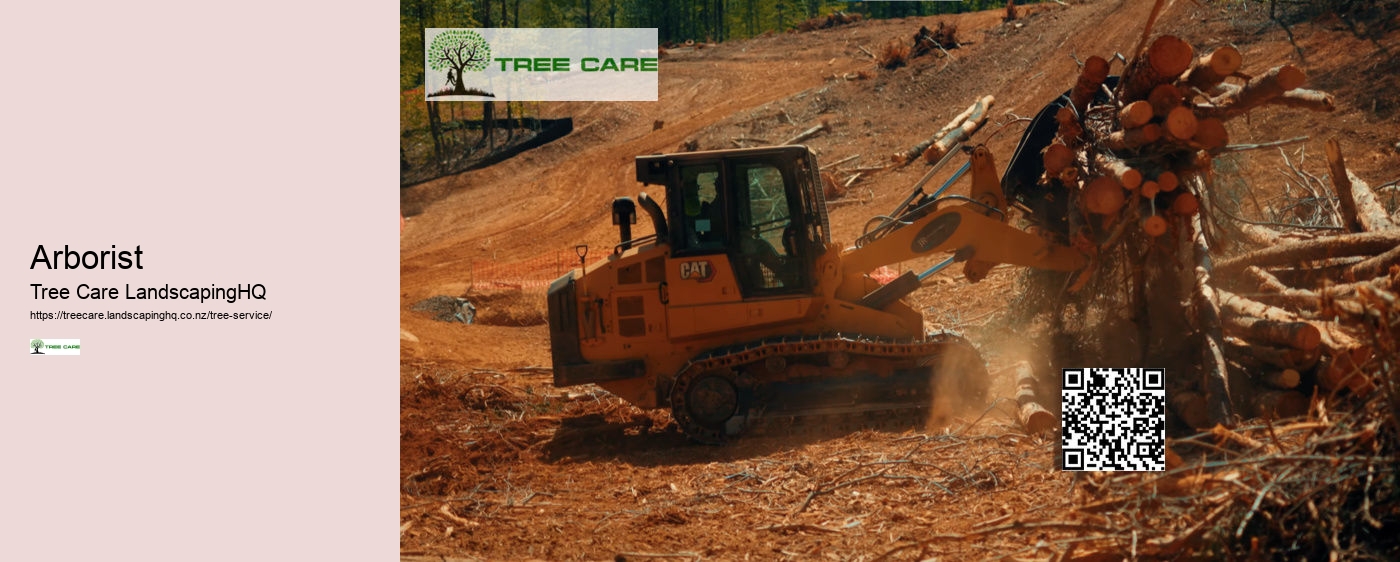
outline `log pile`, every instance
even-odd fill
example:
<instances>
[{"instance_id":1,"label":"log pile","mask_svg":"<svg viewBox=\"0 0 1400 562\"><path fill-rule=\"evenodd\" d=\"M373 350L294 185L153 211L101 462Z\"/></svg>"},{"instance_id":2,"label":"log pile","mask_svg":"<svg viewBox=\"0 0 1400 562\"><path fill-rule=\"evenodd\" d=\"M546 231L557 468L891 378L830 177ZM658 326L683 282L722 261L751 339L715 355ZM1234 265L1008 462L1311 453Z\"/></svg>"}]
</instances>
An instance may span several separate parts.
<instances>
[{"instance_id":1,"label":"log pile","mask_svg":"<svg viewBox=\"0 0 1400 562\"><path fill-rule=\"evenodd\" d=\"M1344 233L1282 232L1215 212L1212 161L1220 152L1245 148L1230 145L1226 123L1267 105L1327 112L1336 107L1330 95L1305 88L1306 75L1290 63L1245 75L1242 54L1229 45L1201 51L1174 35L1145 38L1115 82L1106 58L1087 58L1056 117L1057 137L1042 153L1042 184L1064 189L1070 198L1069 242L1091 254L1101 273L1111 271L1119 277L1098 283L1126 285L1142 341L1158 342L1175 337L1183 345L1153 344L1144 348L1143 363L1157 365L1193 352L1169 383L1170 407L1185 427L1206 428L1256 417L1281 418L1306 414L1313 396L1365 396L1375 391L1374 311L1380 303L1395 303L1400 286L1400 230L1368 184L1346 170L1337 140L1327 142L1331 182L1337 196ZM1269 246L1224 259L1225 244L1241 239L1261 241ZM1176 326L1159 318L1171 302L1189 303Z\"/></svg>"},{"instance_id":2,"label":"log pile","mask_svg":"<svg viewBox=\"0 0 1400 562\"><path fill-rule=\"evenodd\" d=\"M1394 559L1394 536L1400 480L1395 478L1394 463L1400 443L1396 431L1396 397L1377 394L1345 412L1316 408L1309 419L1250 424L1232 428L1217 425L1198 434L1168 441L1166 472L1091 473L1079 487L1078 507L1066 513L1027 518L1023 527L1088 518L1103 525L1088 531L1067 525L1037 538L1044 544L1073 541L1077 548L1060 560L1191 559L1285 560L1293 559ZM1400 321L1399 310L1389 307L1385 312L1392 323Z\"/></svg>"}]
</instances>

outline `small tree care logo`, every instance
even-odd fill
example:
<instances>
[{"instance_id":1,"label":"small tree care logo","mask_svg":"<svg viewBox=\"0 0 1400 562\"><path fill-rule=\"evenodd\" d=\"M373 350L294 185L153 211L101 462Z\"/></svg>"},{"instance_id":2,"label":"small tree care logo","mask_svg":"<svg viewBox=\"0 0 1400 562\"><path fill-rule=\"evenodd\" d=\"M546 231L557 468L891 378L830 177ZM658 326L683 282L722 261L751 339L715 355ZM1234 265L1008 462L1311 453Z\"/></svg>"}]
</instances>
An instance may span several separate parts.
<instances>
[{"instance_id":1,"label":"small tree care logo","mask_svg":"<svg viewBox=\"0 0 1400 562\"><path fill-rule=\"evenodd\" d=\"M43 339L36 338L29 341L30 355L60 356L69 355L81 355L80 339L55 339L51 338Z\"/></svg>"},{"instance_id":2,"label":"small tree care logo","mask_svg":"<svg viewBox=\"0 0 1400 562\"><path fill-rule=\"evenodd\" d=\"M433 37L427 49L427 58L429 69L438 72L446 72L447 88L428 93L427 98L442 96L474 96L495 97L495 95L479 88L466 86L466 72L479 73L486 69L491 59L491 46L478 32L468 29L448 29Z\"/></svg>"}]
</instances>

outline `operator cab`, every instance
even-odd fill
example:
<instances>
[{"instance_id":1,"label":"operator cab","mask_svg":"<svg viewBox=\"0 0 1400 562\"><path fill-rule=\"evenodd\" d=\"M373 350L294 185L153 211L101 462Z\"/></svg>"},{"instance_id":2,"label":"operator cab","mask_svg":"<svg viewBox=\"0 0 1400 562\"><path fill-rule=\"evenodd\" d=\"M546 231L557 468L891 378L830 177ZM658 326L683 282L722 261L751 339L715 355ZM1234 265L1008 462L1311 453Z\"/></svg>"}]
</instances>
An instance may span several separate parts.
<instances>
[{"instance_id":1,"label":"operator cab","mask_svg":"<svg viewBox=\"0 0 1400 562\"><path fill-rule=\"evenodd\" d=\"M804 145L715 151L637 157L637 178L641 183L666 185L667 235L676 257L723 254L728 256L745 297L811 293L814 288L811 274L815 258L827 248L828 228L822 191L814 159Z\"/></svg>"}]
</instances>

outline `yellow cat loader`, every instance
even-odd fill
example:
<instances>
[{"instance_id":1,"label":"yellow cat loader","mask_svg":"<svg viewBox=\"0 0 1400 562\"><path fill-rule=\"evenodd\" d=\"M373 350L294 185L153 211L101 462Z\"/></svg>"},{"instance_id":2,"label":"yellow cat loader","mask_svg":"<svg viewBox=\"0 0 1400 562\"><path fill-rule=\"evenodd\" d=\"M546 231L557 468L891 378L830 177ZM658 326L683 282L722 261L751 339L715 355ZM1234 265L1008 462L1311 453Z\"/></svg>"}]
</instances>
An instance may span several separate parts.
<instances>
[{"instance_id":1,"label":"yellow cat loader","mask_svg":"<svg viewBox=\"0 0 1400 562\"><path fill-rule=\"evenodd\" d=\"M960 261L968 278L977 282L996 264L1006 263L1069 272L1083 269L1087 259L1073 248L1007 225L1007 200L988 149L978 145L959 174L972 169L971 196L942 195L958 176L931 195L921 190L932 170L892 215L874 218L854 246L843 250L832 241L817 161L803 145L642 156L636 159L636 178L643 184L665 186L664 204L642 193L636 199L620 198L613 202L613 222L620 226L621 242L602 260L557 279L548 290L548 311L555 386L593 383L642 408L669 407L682 432L699 442L721 443L762 419L808 420L840 415L879 419L941 415L957 404L984 404L988 383L984 360L966 340L951 332L926 333L922 314L900 301L937 270ZM867 274L880 267L919 257L952 252L946 260L922 273L907 272L883 286ZM633 238L637 204L649 218L654 233Z\"/></svg>"}]
</instances>

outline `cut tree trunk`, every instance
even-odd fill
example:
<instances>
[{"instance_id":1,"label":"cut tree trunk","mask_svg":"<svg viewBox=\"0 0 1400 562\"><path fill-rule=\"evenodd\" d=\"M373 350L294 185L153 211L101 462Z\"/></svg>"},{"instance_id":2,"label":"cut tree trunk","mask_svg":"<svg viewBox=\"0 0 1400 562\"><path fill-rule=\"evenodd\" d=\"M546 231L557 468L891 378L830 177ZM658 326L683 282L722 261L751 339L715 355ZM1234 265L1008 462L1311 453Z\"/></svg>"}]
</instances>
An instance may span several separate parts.
<instances>
[{"instance_id":1,"label":"cut tree trunk","mask_svg":"<svg viewBox=\"0 0 1400 562\"><path fill-rule=\"evenodd\" d=\"M1110 155L1100 152L1095 157L1095 161L1101 171L1107 175L1114 176L1124 189L1135 190L1142 184L1143 174L1137 169L1130 166L1121 160Z\"/></svg>"},{"instance_id":2,"label":"cut tree trunk","mask_svg":"<svg viewBox=\"0 0 1400 562\"><path fill-rule=\"evenodd\" d=\"M1065 169L1074 164L1075 158L1074 152L1062 142L1058 139L1046 148L1042 156L1045 170L1052 177L1057 176Z\"/></svg>"},{"instance_id":3,"label":"cut tree trunk","mask_svg":"<svg viewBox=\"0 0 1400 562\"><path fill-rule=\"evenodd\" d=\"M1193 138L1197 133L1199 121L1192 110L1184 106L1178 106L1170 111L1164 119L1164 130L1172 137L1178 140L1188 140Z\"/></svg>"},{"instance_id":4,"label":"cut tree trunk","mask_svg":"<svg viewBox=\"0 0 1400 562\"><path fill-rule=\"evenodd\" d=\"M1306 415L1310 404L1308 397L1300 392L1288 390L1263 390L1254 395L1251 403L1256 417L1276 419L1289 418Z\"/></svg>"},{"instance_id":5,"label":"cut tree trunk","mask_svg":"<svg viewBox=\"0 0 1400 562\"><path fill-rule=\"evenodd\" d=\"M1225 93L1211 100L1212 108L1205 110L1206 116L1227 119L1241 115L1282 95L1287 91L1300 87L1306 80L1306 73L1292 65L1282 65L1250 80L1243 87L1230 89Z\"/></svg>"},{"instance_id":6,"label":"cut tree trunk","mask_svg":"<svg viewBox=\"0 0 1400 562\"><path fill-rule=\"evenodd\" d=\"M824 131L830 131L830 126L827 120L822 120L819 124L814 126L791 138L782 143L784 145L791 145L799 143L809 139Z\"/></svg>"},{"instance_id":7,"label":"cut tree trunk","mask_svg":"<svg viewBox=\"0 0 1400 562\"><path fill-rule=\"evenodd\" d=\"M1151 91L1147 99L1153 110L1154 117L1164 117L1173 109L1182 105L1183 101L1183 97L1179 90L1174 86L1170 84L1160 84Z\"/></svg>"},{"instance_id":8,"label":"cut tree trunk","mask_svg":"<svg viewBox=\"0 0 1400 562\"><path fill-rule=\"evenodd\" d=\"M1125 201L1124 188L1116 179L1110 176L1101 176L1091 180L1083 190L1082 199L1087 210L1092 213L1102 215L1108 215L1116 213L1121 209Z\"/></svg>"},{"instance_id":9,"label":"cut tree trunk","mask_svg":"<svg viewBox=\"0 0 1400 562\"><path fill-rule=\"evenodd\" d=\"M1035 389L1039 386L1028 363L1023 360L1017 364L1016 369L1018 385L1017 401L1019 406L1018 414L1021 422L1029 434L1034 435L1040 434L1053 429L1058 425L1054 415L1041 405L1037 398Z\"/></svg>"},{"instance_id":10,"label":"cut tree trunk","mask_svg":"<svg viewBox=\"0 0 1400 562\"><path fill-rule=\"evenodd\" d=\"M1146 98L1157 85L1175 80L1190 67L1194 53L1192 48L1189 44L1177 37L1169 35L1163 35L1156 38L1147 49L1145 56L1138 59L1125 71L1123 85L1120 89L1120 99L1127 101L1134 101Z\"/></svg>"},{"instance_id":11,"label":"cut tree trunk","mask_svg":"<svg viewBox=\"0 0 1400 562\"><path fill-rule=\"evenodd\" d=\"M1249 243L1255 246L1271 246L1288 243L1315 240L1317 237L1311 233L1295 232L1280 232L1264 226L1245 223L1234 223L1233 227L1237 229L1242 236L1247 239Z\"/></svg>"},{"instance_id":12,"label":"cut tree trunk","mask_svg":"<svg viewBox=\"0 0 1400 562\"><path fill-rule=\"evenodd\" d=\"M1298 387L1301 383L1301 374L1298 370L1292 369L1284 369L1280 370L1266 372L1257 376L1256 380L1271 387L1279 389L1292 389Z\"/></svg>"},{"instance_id":13,"label":"cut tree trunk","mask_svg":"<svg viewBox=\"0 0 1400 562\"><path fill-rule=\"evenodd\" d=\"M1160 139L1162 135L1162 128L1153 122L1139 128L1115 131L1103 139L1102 145L1112 151L1117 152L1132 150L1154 142Z\"/></svg>"},{"instance_id":14,"label":"cut tree trunk","mask_svg":"<svg viewBox=\"0 0 1400 562\"><path fill-rule=\"evenodd\" d=\"M1388 251L1363 261L1351 267L1347 272L1346 277L1359 280L1368 279L1382 275L1387 274L1392 267L1400 264L1400 245Z\"/></svg>"},{"instance_id":15,"label":"cut tree trunk","mask_svg":"<svg viewBox=\"0 0 1400 562\"><path fill-rule=\"evenodd\" d=\"M1355 296L1357 287L1365 285L1379 288L1386 283L1376 280L1330 286L1319 291L1295 288L1286 285L1271 273L1255 266L1245 268L1244 277L1258 289L1253 298L1262 303L1278 306L1285 306L1302 310L1317 310L1322 306L1324 294L1334 307L1353 316L1361 315L1363 311L1360 305L1351 301L1339 300Z\"/></svg>"},{"instance_id":16,"label":"cut tree trunk","mask_svg":"<svg viewBox=\"0 0 1400 562\"><path fill-rule=\"evenodd\" d=\"M1082 116L1087 108L1089 103L1097 93L1108 75L1109 65L1107 60L1098 56L1091 56L1085 61L1075 85L1071 90L1069 98L1070 104L1076 116Z\"/></svg>"},{"instance_id":17,"label":"cut tree trunk","mask_svg":"<svg viewBox=\"0 0 1400 562\"><path fill-rule=\"evenodd\" d=\"M1233 361L1248 369L1258 371L1269 371L1283 369L1306 371L1317 365L1322 356L1321 347L1309 351L1251 343L1234 337L1227 337L1224 342L1225 353Z\"/></svg>"},{"instance_id":18,"label":"cut tree trunk","mask_svg":"<svg viewBox=\"0 0 1400 562\"><path fill-rule=\"evenodd\" d=\"M1236 295L1224 290L1218 290L1221 309L1226 316L1231 316L1261 319L1287 323L1296 322L1305 322L1317 328L1320 336L1320 344L1325 351L1333 354L1358 348L1362 345L1353 337L1345 333L1334 323L1302 319L1295 313Z\"/></svg>"},{"instance_id":19,"label":"cut tree trunk","mask_svg":"<svg viewBox=\"0 0 1400 562\"><path fill-rule=\"evenodd\" d=\"M1338 139L1332 138L1326 142L1326 151L1330 174L1346 227L1355 232L1365 231L1372 232L1395 228L1385 209L1369 186L1347 170Z\"/></svg>"},{"instance_id":20,"label":"cut tree trunk","mask_svg":"<svg viewBox=\"0 0 1400 562\"><path fill-rule=\"evenodd\" d=\"M1122 128L1129 129L1140 127L1151 121L1154 116L1153 104L1146 100L1140 100L1128 104L1119 111L1119 121Z\"/></svg>"},{"instance_id":21,"label":"cut tree trunk","mask_svg":"<svg viewBox=\"0 0 1400 562\"><path fill-rule=\"evenodd\" d=\"M1337 235L1311 240L1294 242L1261 249L1221 261L1216 264L1216 270L1222 272L1240 271L1251 264L1263 267L1293 265L1309 261L1363 255L1373 255L1388 251L1400 245L1400 231L1388 231Z\"/></svg>"},{"instance_id":22,"label":"cut tree trunk","mask_svg":"<svg viewBox=\"0 0 1400 562\"><path fill-rule=\"evenodd\" d=\"M1172 213L1178 216L1192 216L1197 214L1199 210L1199 202L1195 196L1189 192L1184 191L1177 194L1172 200L1170 206Z\"/></svg>"},{"instance_id":23,"label":"cut tree trunk","mask_svg":"<svg viewBox=\"0 0 1400 562\"><path fill-rule=\"evenodd\" d=\"M1195 136L1191 140L1207 150L1214 150L1222 148L1228 144L1228 133L1220 119L1213 117L1208 117L1198 120Z\"/></svg>"},{"instance_id":24,"label":"cut tree trunk","mask_svg":"<svg viewBox=\"0 0 1400 562\"><path fill-rule=\"evenodd\" d=\"M995 100L993 96L987 95L975 103L970 114L962 122L924 151L922 155L925 161L931 163L938 161L958 144L965 142L985 123L989 111Z\"/></svg>"},{"instance_id":25,"label":"cut tree trunk","mask_svg":"<svg viewBox=\"0 0 1400 562\"><path fill-rule=\"evenodd\" d=\"M1321 332L1317 327L1305 322L1286 322L1226 314L1223 318L1225 333L1239 337L1248 341L1276 345L1280 345L1306 351L1318 348L1321 342Z\"/></svg>"},{"instance_id":26,"label":"cut tree trunk","mask_svg":"<svg viewBox=\"0 0 1400 562\"><path fill-rule=\"evenodd\" d=\"M1346 353L1324 357L1318 367L1318 384L1323 388L1329 391L1337 391L1345 389L1359 396L1364 396L1375 390L1375 386L1371 379L1361 367L1371 358L1372 350L1368 347L1361 347Z\"/></svg>"},{"instance_id":27,"label":"cut tree trunk","mask_svg":"<svg viewBox=\"0 0 1400 562\"><path fill-rule=\"evenodd\" d=\"M1194 274L1194 285L1190 293L1190 299L1196 309L1194 326L1204 335L1204 345L1201 350L1202 379L1201 388L1205 394L1209 421L1216 425L1233 425L1234 416L1230 386L1228 380L1228 368L1225 362L1223 344L1224 339L1221 318L1221 298L1212 287L1211 278L1213 273L1209 248L1201 219L1198 214L1189 221L1189 241L1195 263Z\"/></svg>"},{"instance_id":28,"label":"cut tree trunk","mask_svg":"<svg viewBox=\"0 0 1400 562\"><path fill-rule=\"evenodd\" d=\"M970 120L976 120L977 124L971 128L973 133L986 117L986 113L994 101L993 96L985 96L975 102L963 112L954 118L932 136L907 150L894 155L892 160L901 166L909 163L955 132L960 130Z\"/></svg>"},{"instance_id":29,"label":"cut tree trunk","mask_svg":"<svg viewBox=\"0 0 1400 562\"><path fill-rule=\"evenodd\" d=\"M1071 106L1064 106L1057 110L1055 117L1058 125L1057 134L1057 138L1064 144L1073 149L1079 148L1081 144L1083 136L1083 127L1079 120L1079 113L1076 113Z\"/></svg>"},{"instance_id":30,"label":"cut tree trunk","mask_svg":"<svg viewBox=\"0 0 1400 562\"><path fill-rule=\"evenodd\" d=\"M1207 412L1207 406L1205 398L1200 393L1193 391L1177 391L1168 398L1172 409L1186 426L1199 430L1211 427L1210 418Z\"/></svg>"},{"instance_id":31,"label":"cut tree trunk","mask_svg":"<svg viewBox=\"0 0 1400 562\"><path fill-rule=\"evenodd\" d=\"M1331 95L1323 92L1298 88L1288 91L1273 100L1272 104L1324 112L1331 112L1335 110L1335 102Z\"/></svg>"},{"instance_id":32,"label":"cut tree trunk","mask_svg":"<svg viewBox=\"0 0 1400 562\"><path fill-rule=\"evenodd\" d=\"M1208 54L1197 59L1180 77L1180 81L1183 85L1195 88L1203 92L1209 91L1238 70L1242 62L1242 57L1238 50L1229 46L1223 46Z\"/></svg>"}]
</instances>

